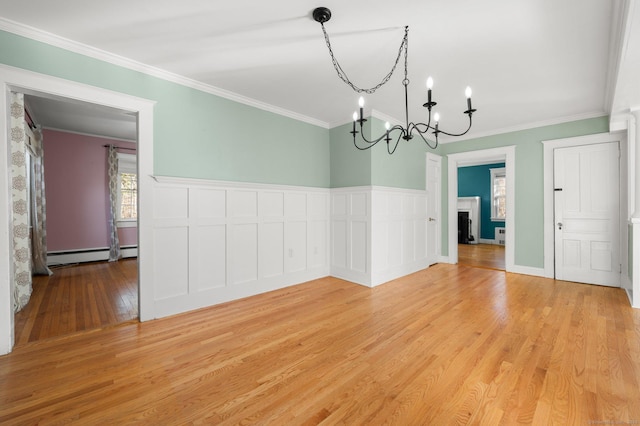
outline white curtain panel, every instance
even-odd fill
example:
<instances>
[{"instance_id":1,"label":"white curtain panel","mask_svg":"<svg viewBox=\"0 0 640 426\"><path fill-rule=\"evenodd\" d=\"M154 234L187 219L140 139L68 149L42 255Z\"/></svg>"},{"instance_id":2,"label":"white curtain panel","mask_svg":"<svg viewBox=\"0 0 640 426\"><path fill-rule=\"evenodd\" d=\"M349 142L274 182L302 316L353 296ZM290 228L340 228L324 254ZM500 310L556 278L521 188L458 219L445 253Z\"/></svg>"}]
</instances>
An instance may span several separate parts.
<instances>
[{"instance_id":1,"label":"white curtain panel","mask_svg":"<svg viewBox=\"0 0 640 426\"><path fill-rule=\"evenodd\" d=\"M24 98L22 93L11 92L11 117L10 121L11 129L11 173L13 232L13 273L14 311L18 312L28 303L32 290L31 260L29 228L29 217L26 159L26 138L24 112Z\"/></svg>"},{"instance_id":2,"label":"white curtain panel","mask_svg":"<svg viewBox=\"0 0 640 426\"><path fill-rule=\"evenodd\" d=\"M119 239L117 229L118 188L118 164L117 151L114 146L109 146L107 160L109 197L110 201L109 229L110 237L110 241L109 262L116 261L121 257Z\"/></svg>"},{"instance_id":3,"label":"white curtain panel","mask_svg":"<svg viewBox=\"0 0 640 426\"><path fill-rule=\"evenodd\" d=\"M31 236L32 256L32 263L33 273L41 275L51 275L52 273L47 264L46 214L45 182L44 179L44 150L41 130L38 125L33 131L34 139L30 145L31 161L30 186L31 190L31 220L32 232Z\"/></svg>"}]
</instances>

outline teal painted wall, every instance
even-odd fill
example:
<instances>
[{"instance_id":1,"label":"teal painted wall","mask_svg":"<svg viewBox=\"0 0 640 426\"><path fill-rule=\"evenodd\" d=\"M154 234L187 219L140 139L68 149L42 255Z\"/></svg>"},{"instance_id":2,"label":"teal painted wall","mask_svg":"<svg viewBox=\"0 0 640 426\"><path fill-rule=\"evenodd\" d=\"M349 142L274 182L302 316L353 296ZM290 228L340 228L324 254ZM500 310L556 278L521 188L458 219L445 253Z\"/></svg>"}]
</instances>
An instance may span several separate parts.
<instances>
[{"instance_id":1,"label":"teal painted wall","mask_svg":"<svg viewBox=\"0 0 640 426\"><path fill-rule=\"evenodd\" d=\"M475 166L463 167L458 168L458 197L479 196L481 200L480 213L480 238L493 240L495 236L495 227L504 227L504 221L491 221L492 202L491 195L491 176L490 169L504 167L504 163L491 164Z\"/></svg>"},{"instance_id":2,"label":"teal painted wall","mask_svg":"<svg viewBox=\"0 0 640 426\"><path fill-rule=\"evenodd\" d=\"M543 146L541 141L580 136L608 132L608 116L600 117L496 135L441 145L443 155L515 145L515 165L516 169L515 184L515 243L514 252L516 265L538 268L544 267L543 232ZM446 195L443 195L442 212L443 255L448 255L448 207ZM443 194L445 194L448 183L447 161L445 157L443 164Z\"/></svg>"},{"instance_id":3,"label":"teal painted wall","mask_svg":"<svg viewBox=\"0 0 640 426\"><path fill-rule=\"evenodd\" d=\"M197 90L9 33L0 31L0 63L156 101L154 112L154 174L161 175L233 181L297 185L315 187L330 187L330 163L329 130L235 102Z\"/></svg>"}]
</instances>

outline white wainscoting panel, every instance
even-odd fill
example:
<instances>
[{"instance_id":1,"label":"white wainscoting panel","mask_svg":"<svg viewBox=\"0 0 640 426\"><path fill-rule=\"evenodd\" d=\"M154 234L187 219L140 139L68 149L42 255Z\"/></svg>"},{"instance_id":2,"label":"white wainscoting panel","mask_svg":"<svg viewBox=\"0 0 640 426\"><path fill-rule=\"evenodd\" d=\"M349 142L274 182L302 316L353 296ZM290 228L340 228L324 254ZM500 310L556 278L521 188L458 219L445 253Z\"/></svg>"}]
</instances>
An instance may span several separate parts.
<instances>
[{"instance_id":1,"label":"white wainscoting panel","mask_svg":"<svg viewBox=\"0 0 640 426\"><path fill-rule=\"evenodd\" d=\"M278 289L329 275L330 193L328 189L162 177L156 177L154 188L154 264L153 277L155 316L161 317Z\"/></svg>"},{"instance_id":2,"label":"white wainscoting panel","mask_svg":"<svg viewBox=\"0 0 640 426\"><path fill-rule=\"evenodd\" d=\"M428 267L426 255L427 239L426 225L427 219L427 211L426 207L427 195L425 191L393 188L372 187L372 206L377 207L372 213L372 238L377 242L372 248L373 259L377 260L372 269L371 284L374 286Z\"/></svg>"},{"instance_id":3,"label":"white wainscoting panel","mask_svg":"<svg viewBox=\"0 0 640 426\"><path fill-rule=\"evenodd\" d=\"M331 225L332 229L331 250L331 275L368 286L374 286L428 267L426 256L427 239L426 230L427 213L426 205L427 199L425 191L380 187L352 187L332 189L332 204Z\"/></svg>"},{"instance_id":4,"label":"white wainscoting panel","mask_svg":"<svg viewBox=\"0 0 640 426\"><path fill-rule=\"evenodd\" d=\"M371 190L367 187L358 187L356 188L340 188L331 190L331 275L363 285L371 286L370 279L371 275L370 266L371 261L370 200Z\"/></svg>"}]
</instances>

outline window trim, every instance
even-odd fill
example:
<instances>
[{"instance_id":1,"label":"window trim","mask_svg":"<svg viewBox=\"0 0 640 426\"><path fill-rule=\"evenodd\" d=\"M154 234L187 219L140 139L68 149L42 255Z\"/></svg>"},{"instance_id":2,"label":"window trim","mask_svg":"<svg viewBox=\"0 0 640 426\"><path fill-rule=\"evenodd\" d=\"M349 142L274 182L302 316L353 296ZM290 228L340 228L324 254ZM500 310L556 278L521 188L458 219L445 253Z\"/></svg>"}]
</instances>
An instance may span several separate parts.
<instances>
[{"instance_id":1,"label":"window trim","mask_svg":"<svg viewBox=\"0 0 640 426\"><path fill-rule=\"evenodd\" d=\"M496 206L494 201L496 197L494 191L495 183L495 179L499 177L505 178L505 187L506 185L506 167L501 167L499 168L491 168L490 171L491 181L490 179L491 197L491 215L490 220L494 222L506 222L506 213L504 217L497 216ZM505 206L506 204L506 192L505 194Z\"/></svg>"},{"instance_id":2,"label":"window trim","mask_svg":"<svg viewBox=\"0 0 640 426\"><path fill-rule=\"evenodd\" d=\"M120 217L121 209L121 173L128 173L135 174L137 179L137 156L134 154L128 154L117 152L118 166L118 181L117 186L118 190L117 201L117 212L116 225L118 228L137 227L138 219L123 219Z\"/></svg>"}]
</instances>

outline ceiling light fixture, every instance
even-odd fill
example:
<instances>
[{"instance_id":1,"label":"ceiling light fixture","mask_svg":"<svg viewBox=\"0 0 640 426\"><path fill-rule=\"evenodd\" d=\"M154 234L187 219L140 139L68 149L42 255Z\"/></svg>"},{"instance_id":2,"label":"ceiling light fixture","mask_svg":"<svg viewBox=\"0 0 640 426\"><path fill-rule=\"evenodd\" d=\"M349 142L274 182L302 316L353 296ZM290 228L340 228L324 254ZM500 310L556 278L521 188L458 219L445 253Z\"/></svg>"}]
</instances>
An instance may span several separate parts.
<instances>
[{"instance_id":1,"label":"ceiling light fixture","mask_svg":"<svg viewBox=\"0 0 640 426\"><path fill-rule=\"evenodd\" d=\"M364 97L359 97L359 113L353 112L353 130L349 133L353 134L354 144L358 149L363 150L369 149L382 140L386 141L389 154L394 153L401 139L408 141L413 138L415 131L430 148L435 149L438 145L438 135L443 134L454 137L464 136L469 131L472 125L472 114L477 110L472 108L471 99L471 88L467 87L465 93L467 100L467 110L463 112L469 117L469 126L463 133L450 133L439 128L440 115L434 111L433 120L435 125L431 125L432 115L432 108L438 104L432 98L433 79L429 77L426 82L427 92L427 102L422 106L428 108L428 123L419 123L409 122L408 113L408 87L409 83L408 74L408 26L405 26L405 33L394 65L389 73L374 87L366 89L360 88L351 82L334 55L324 23L331 19L331 11L325 7L319 7L313 10L313 19L321 24L327 46L335 69L339 78L357 92L371 94L387 82L391 77L404 53L404 78L402 82L405 94L405 126L397 125L391 126L389 122L385 123L386 132L376 139L368 140L365 136L363 130L364 123L368 120L363 117ZM424 136L430 132L435 136L435 146ZM363 146L359 146L356 141L356 134L361 134L361 139L367 143ZM398 130L398 135L394 144L389 143L393 140L391 135ZM359 123L359 132L356 127L356 123Z\"/></svg>"}]
</instances>

